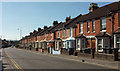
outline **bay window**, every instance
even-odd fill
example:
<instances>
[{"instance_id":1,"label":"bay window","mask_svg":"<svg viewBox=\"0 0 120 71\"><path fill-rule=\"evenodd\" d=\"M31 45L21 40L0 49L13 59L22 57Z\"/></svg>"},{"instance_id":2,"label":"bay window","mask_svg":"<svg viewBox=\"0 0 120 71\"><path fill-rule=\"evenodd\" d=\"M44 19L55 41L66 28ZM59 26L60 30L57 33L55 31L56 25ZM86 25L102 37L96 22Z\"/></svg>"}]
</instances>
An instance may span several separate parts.
<instances>
[{"instance_id":1,"label":"bay window","mask_svg":"<svg viewBox=\"0 0 120 71\"><path fill-rule=\"evenodd\" d=\"M98 51L103 50L102 43L102 39L98 39Z\"/></svg>"},{"instance_id":2,"label":"bay window","mask_svg":"<svg viewBox=\"0 0 120 71\"><path fill-rule=\"evenodd\" d=\"M115 48L119 48L119 52L120 50L120 34L116 34L115 37L114 41L115 39L115 43L113 44L115 44Z\"/></svg>"},{"instance_id":3,"label":"bay window","mask_svg":"<svg viewBox=\"0 0 120 71\"><path fill-rule=\"evenodd\" d=\"M97 51L99 52L103 52L103 48L110 48L110 38L108 37L99 37L101 38L97 38Z\"/></svg>"},{"instance_id":4,"label":"bay window","mask_svg":"<svg viewBox=\"0 0 120 71\"><path fill-rule=\"evenodd\" d=\"M77 38L76 41L77 45L76 43L77 47L77 50L81 50L85 48L86 41L85 38Z\"/></svg>"},{"instance_id":5,"label":"bay window","mask_svg":"<svg viewBox=\"0 0 120 71\"><path fill-rule=\"evenodd\" d=\"M80 39L77 39L77 50L80 50Z\"/></svg>"}]
</instances>

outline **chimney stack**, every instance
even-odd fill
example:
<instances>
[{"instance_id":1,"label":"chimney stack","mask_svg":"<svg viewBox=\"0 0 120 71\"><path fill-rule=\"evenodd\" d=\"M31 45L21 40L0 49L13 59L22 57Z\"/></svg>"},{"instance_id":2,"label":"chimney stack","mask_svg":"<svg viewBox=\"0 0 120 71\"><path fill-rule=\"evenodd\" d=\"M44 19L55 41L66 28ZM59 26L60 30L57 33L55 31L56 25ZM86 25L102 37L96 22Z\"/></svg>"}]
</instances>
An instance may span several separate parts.
<instances>
[{"instance_id":1,"label":"chimney stack","mask_svg":"<svg viewBox=\"0 0 120 71\"><path fill-rule=\"evenodd\" d=\"M32 35L32 32L30 32L30 35Z\"/></svg>"},{"instance_id":2,"label":"chimney stack","mask_svg":"<svg viewBox=\"0 0 120 71\"><path fill-rule=\"evenodd\" d=\"M58 21L53 21L53 26L57 25L58 23Z\"/></svg>"},{"instance_id":3,"label":"chimney stack","mask_svg":"<svg viewBox=\"0 0 120 71\"><path fill-rule=\"evenodd\" d=\"M38 27L38 31L41 31L43 29L39 28Z\"/></svg>"},{"instance_id":4,"label":"chimney stack","mask_svg":"<svg viewBox=\"0 0 120 71\"><path fill-rule=\"evenodd\" d=\"M65 22L69 21L71 18L71 16L67 17L66 16Z\"/></svg>"},{"instance_id":5,"label":"chimney stack","mask_svg":"<svg viewBox=\"0 0 120 71\"><path fill-rule=\"evenodd\" d=\"M44 25L44 29L47 29L49 27L45 26Z\"/></svg>"},{"instance_id":6,"label":"chimney stack","mask_svg":"<svg viewBox=\"0 0 120 71\"><path fill-rule=\"evenodd\" d=\"M97 6L99 5L95 3L91 3L89 8L89 12L92 12L98 8L100 8Z\"/></svg>"},{"instance_id":7,"label":"chimney stack","mask_svg":"<svg viewBox=\"0 0 120 71\"><path fill-rule=\"evenodd\" d=\"M34 30L33 33L36 33L38 31Z\"/></svg>"}]
</instances>

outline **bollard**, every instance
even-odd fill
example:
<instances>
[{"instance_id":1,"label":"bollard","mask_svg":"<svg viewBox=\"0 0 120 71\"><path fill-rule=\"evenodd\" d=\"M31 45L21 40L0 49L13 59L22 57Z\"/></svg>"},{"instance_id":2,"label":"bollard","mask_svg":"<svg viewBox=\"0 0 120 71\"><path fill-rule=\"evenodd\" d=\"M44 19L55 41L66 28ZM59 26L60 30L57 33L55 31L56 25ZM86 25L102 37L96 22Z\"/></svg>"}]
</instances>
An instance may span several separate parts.
<instances>
[{"instance_id":1,"label":"bollard","mask_svg":"<svg viewBox=\"0 0 120 71\"><path fill-rule=\"evenodd\" d=\"M119 48L114 48L114 61L118 61L118 52Z\"/></svg>"},{"instance_id":2,"label":"bollard","mask_svg":"<svg viewBox=\"0 0 120 71\"><path fill-rule=\"evenodd\" d=\"M31 46L30 49L31 51Z\"/></svg>"},{"instance_id":3,"label":"bollard","mask_svg":"<svg viewBox=\"0 0 120 71\"><path fill-rule=\"evenodd\" d=\"M95 57L95 48L91 48L92 59L93 58Z\"/></svg>"},{"instance_id":4,"label":"bollard","mask_svg":"<svg viewBox=\"0 0 120 71\"><path fill-rule=\"evenodd\" d=\"M36 48L36 51L38 51L38 48Z\"/></svg>"}]
</instances>

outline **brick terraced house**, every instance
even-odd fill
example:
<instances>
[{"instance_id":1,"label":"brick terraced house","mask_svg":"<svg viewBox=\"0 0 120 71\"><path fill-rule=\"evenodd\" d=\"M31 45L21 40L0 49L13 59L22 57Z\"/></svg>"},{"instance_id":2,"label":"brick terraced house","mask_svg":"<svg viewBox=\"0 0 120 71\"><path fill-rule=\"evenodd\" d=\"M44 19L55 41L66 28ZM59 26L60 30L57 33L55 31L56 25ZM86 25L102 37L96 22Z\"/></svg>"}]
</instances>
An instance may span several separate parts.
<instances>
[{"instance_id":1,"label":"brick terraced house","mask_svg":"<svg viewBox=\"0 0 120 71\"><path fill-rule=\"evenodd\" d=\"M95 48L95 51L100 53L105 52L104 50L106 49L119 48L119 52L120 50L120 1L119 1L101 7L97 7L99 6L95 3L91 3L89 9L89 13L84 15L81 14L74 18L68 17L67 16L65 22L62 22L58 23L58 21L54 21L53 24L54 25L49 27L45 26L44 25L44 29L39 28L38 31L32 31L34 32L29 34L31 35L25 37L21 40L23 45L25 46L25 44L29 47L28 45L33 45L31 46L36 48L43 49L47 49L48 53L49 53L53 54L52 50L60 52L58 53L60 54L63 49L71 54L72 54L76 51L77 52L87 52L84 50L88 50L91 48Z\"/></svg>"}]
</instances>

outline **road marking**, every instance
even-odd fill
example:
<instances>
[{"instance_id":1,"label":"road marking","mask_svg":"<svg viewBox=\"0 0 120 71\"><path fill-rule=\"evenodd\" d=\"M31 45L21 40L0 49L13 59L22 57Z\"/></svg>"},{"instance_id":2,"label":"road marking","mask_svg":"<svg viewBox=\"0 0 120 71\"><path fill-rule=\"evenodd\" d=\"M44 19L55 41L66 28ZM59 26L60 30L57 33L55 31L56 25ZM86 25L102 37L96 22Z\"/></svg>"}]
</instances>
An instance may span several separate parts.
<instances>
[{"instance_id":1,"label":"road marking","mask_svg":"<svg viewBox=\"0 0 120 71\"><path fill-rule=\"evenodd\" d=\"M6 51L5 54L9 57L11 61L14 65L19 71L23 71L23 69L19 66L17 62L15 62L15 61L11 56L10 57Z\"/></svg>"},{"instance_id":2,"label":"road marking","mask_svg":"<svg viewBox=\"0 0 120 71\"><path fill-rule=\"evenodd\" d=\"M5 56L6 59L7 57L6 62L10 64L11 63L11 61L10 63L11 59L10 61L8 56ZM2 54L6 55L4 54L6 54L4 50L2 48ZM13 66L14 65L10 65L10 68L13 69L14 69ZM3 56L2 59L4 59ZM14 70L14 71L15 71L16 70Z\"/></svg>"}]
</instances>

